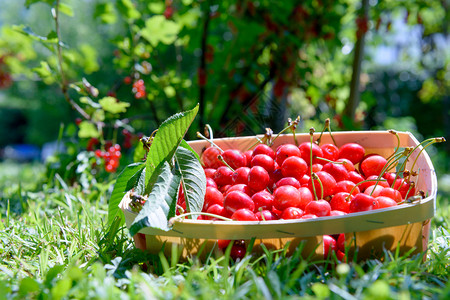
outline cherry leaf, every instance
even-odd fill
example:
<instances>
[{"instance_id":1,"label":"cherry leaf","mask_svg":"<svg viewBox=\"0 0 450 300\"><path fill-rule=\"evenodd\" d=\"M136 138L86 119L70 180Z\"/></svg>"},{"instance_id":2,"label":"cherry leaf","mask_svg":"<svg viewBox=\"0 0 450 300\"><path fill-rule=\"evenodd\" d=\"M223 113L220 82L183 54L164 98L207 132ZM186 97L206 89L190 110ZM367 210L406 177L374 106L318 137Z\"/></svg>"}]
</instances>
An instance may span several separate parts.
<instances>
[{"instance_id":1,"label":"cherry leaf","mask_svg":"<svg viewBox=\"0 0 450 300\"><path fill-rule=\"evenodd\" d=\"M206 188L206 178L205 173L200 162L191 150L183 147L183 145L179 146L175 154L175 160L179 168L181 176L181 182L183 189L186 203L186 207L189 212L202 212Z\"/></svg>"},{"instance_id":2,"label":"cherry leaf","mask_svg":"<svg viewBox=\"0 0 450 300\"><path fill-rule=\"evenodd\" d=\"M121 211L118 206L121 201L126 193L128 191L135 187L136 193L140 194L144 189L143 187L144 183L140 180L145 169L144 163L136 163L127 166L118 176L109 202L108 213L108 224L112 224L115 218ZM121 214L121 223L123 223L124 219Z\"/></svg>"},{"instance_id":3,"label":"cherry leaf","mask_svg":"<svg viewBox=\"0 0 450 300\"><path fill-rule=\"evenodd\" d=\"M198 111L199 106L198 105L191 110L175 114L171 117L162 123L157 132L154 139L151 144L147 157L146 166L146 192L150 191L155 180L155 170L160 168L164 162L170 162L187 131L194 119Z\"/></svg>"},{"instance_id":4,"label":"cherry leaf","mask_svg":"<svg viewBox=\"0 0 450 300\"><path fill-rule=\"evenodd\" d=\"M149 195L147 200L132 224L130 228L130 233L132 237L140 230L145 227L157 228L168 232L170 229L168 221L171 217L175 216L175 211L179 186L181 178L178 174L174 175L169 164L166 160L160 169L159 174L151 192Z\"/></svg>"}]
</instances>

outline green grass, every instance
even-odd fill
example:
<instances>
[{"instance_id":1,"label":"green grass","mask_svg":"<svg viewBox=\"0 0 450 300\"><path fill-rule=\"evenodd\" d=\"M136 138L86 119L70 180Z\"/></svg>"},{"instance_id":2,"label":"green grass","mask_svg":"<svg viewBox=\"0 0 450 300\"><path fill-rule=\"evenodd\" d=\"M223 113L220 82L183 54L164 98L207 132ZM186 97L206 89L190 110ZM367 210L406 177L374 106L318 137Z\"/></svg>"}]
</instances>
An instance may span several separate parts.
<instances>
[{"instance_id":1,"label":"green grass","mask_svg":"<svg viewBox=\"0 0 450 300\"><path fill-rule=\"evenodd\" d=\"M437 215L433 220L427 261L422 262L422 256L402 257L386 251L383 261L374 259L361 263L336 264L332 261L318 263L302 258L298 253L287 258L282 250L269 253L261 257L248 256L240 262L235 263L225 256L202 263L195 259L182 263L176 259L147 254L135 249L126 229L106 228L105 223L107 215L107 203L111 184L96 184L87 192L80 187L67 187L61 180L55 179L52 185L43 185L37 181L43 169L38 165L20 165L1 163L0 168L0 214L0 299L7 298L58 299L67 298L82 299L86 298L109 299L121 298L130 299L152 298L159 299L179 298L184 299L274 299L297 298L366 299L448 299L450 295L449 273L450 263L450 237L447 229L450 212L447 198L439 197Z\"/></svg>"}]
</instances>

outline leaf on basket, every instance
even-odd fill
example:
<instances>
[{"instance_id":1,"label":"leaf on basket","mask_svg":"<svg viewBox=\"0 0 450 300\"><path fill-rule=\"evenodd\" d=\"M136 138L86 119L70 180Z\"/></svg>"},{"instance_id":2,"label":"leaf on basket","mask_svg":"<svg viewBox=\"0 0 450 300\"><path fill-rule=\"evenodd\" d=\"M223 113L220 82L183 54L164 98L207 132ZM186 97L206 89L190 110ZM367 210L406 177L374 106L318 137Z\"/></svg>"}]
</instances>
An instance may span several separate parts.
<instances>
[{"instance_id":1,"label":"leaf on basket","mask_svg":"<svg viewBox=\"0 0 450 300\"><path fill-rule=\"evenodd\" d=\"M181 144L176 151L175 156L175 160L179 168L181 176L181 183L183 188L186 205L187 210L191 212L200 212L202 211L206 188L206 176L201 164L197 157L188 149L184 147L184 144Z\"/></svg>"},{"instance_id":2,"label":"leaf on basket","mask_svg":"<svg viewBox=\"0 0 450 300\"><path fill-rule=\"evenodd\" d=\"M130 228L130 233L132 237L140 230L145 227L157 228L166 231L170 230L168 224L168 220L175 215L175 211L178 192L181 177L178 175L174 175L168 162L164 162L157 177L157 179L149 196Z\"/></svg>"},{"instance_id":3,"label":"leaf on basket","mask_svg":"<svg viewBox=\"0 0 450 300\"><path fill-rule=\"evenodd\" d=\"M132 188L136 188L143 184L143 182L139 183L142 180L139 180L145 168L144 163L136 163L127 166L119 175L117 179L109 202L108 213L108 224L112 224L114 218L118 215L119 211L122 213L121 215L119 215L122 225L124 221L123 215L122 211L117 207L123 198L127 191L131 190ZM143 188L140 189L143 190Z\"/></svg>"},{"instance_id":4,"label":"leaf on basket","mask_svg":"<svg viewBox=\"0 0 450 300\"><path fill-rule=\"evenodd\" d=\"M147 156L146 167L146 174L145 178L146 184L146 192L151 192L153 184L157 175L155 171L161 167L166 162L170 162L187 131L194 119L198 111L199 106L198 105L191 110L175 114L171 117L163 122L159 128L151 145Z\"/></svg>"}]
</instances>

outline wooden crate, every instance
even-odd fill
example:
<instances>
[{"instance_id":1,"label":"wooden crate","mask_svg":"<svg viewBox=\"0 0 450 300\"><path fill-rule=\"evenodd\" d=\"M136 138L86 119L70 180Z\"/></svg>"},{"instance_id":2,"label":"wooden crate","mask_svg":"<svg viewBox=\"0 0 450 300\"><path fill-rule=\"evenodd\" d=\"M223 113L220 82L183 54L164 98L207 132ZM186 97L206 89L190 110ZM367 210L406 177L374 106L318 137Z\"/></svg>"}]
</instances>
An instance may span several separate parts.
<instances>
[{"instance_id":1,"label":"wooden crate","mask_svg":"<svg viewBox=\"0 0 450 300\"><path fill-rule=\"evenodd\" d=\"M156 229L144 228L134 238L137 247L157 254L162 248L166 255L170 255L173 247L178 247L179 254L184 258L191 255L204 254L217 250L217 239L238 240L246 240L255 239L253 253L262 253L261 243L269 249L279 249L285 247L289 242L288 253L292 253L301 242L306 243L302 252L306 255L311 254L317 258L323 258L322 236L342 233L346 233L346 240L351 255L357 250L359 260L372 256L382 257L383 249L394 250L399 247L401 254L412 250L413 254L426 251L429 237L430 219L434 216L437 187L437 179L431 160L426 152L422 151L414 168L420 173L415 178L416 190L422 190L427 194L426 198L416 202L378 210L354 213L343 216L325 217L303 220L282 220L262 222L232 221L183 220L175 223L172 230L168 232ZM392 154L397 144L397 138L386 131L359 131L355 132L337 132L333 134L338 147L346 143L353 142L364 146L366 154L376 153L386 157ZM213 141L223 149L238 149L245 150L255 143L255 136L234 138L217 139ZM400 147L414 147L420 143L410 132L399 132ZM293 135L282 135L275 141L274 148L284 143L294 143ZM202 150L209 145L204 141L193 141L189 143L197 153L201 154ZM128 228L132 223L137 214L123 209ZM310 139L309 134L295 134L299 144ZM422 148L420 146L411 156L407 166L410 167ZM322 143L331 143L330 135L326 134L322 137Z\"/></svg>"}]
</instances>

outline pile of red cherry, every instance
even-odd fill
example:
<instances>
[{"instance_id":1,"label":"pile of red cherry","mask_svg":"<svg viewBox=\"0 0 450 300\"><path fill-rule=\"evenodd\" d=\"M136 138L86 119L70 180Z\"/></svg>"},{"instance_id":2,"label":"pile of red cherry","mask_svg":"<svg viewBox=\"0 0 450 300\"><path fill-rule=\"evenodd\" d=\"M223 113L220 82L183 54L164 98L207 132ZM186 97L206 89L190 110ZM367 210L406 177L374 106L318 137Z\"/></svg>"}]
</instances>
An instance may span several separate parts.
<instances>
[{"instance_id":1,"label":"pile of red cherry","mask_svg":"<svg viewBox=\"0 0 450 300\"><path fill-rule=\"evenodd\" d=\"M324 144L320 146L314 143L306 142L298 146L291 144L284 144L274 149L265 144L259 144L254 149L245 152L235 149L223 151L214 145L204 150L201 159L207 179L207 185L203 211L208 214L218 215L240 221L266 221L282 219L307 219L330 216L336 216L394 206L415 193L414 185L405 179L398 177L394 172L385 172L386 158L376 154L365 154L365 148L355 143L347 143L339 148L333 144ZM337 240L327 236L326 241L332 248L336 248ZM185 209L184 194L180 193L178 205ZM198 219L217 219L204 214Z\"/></svg>"}]
</instances>

